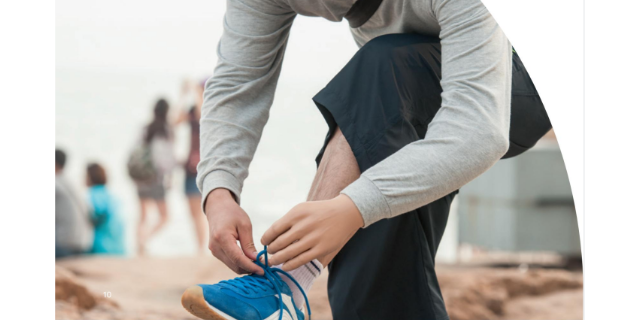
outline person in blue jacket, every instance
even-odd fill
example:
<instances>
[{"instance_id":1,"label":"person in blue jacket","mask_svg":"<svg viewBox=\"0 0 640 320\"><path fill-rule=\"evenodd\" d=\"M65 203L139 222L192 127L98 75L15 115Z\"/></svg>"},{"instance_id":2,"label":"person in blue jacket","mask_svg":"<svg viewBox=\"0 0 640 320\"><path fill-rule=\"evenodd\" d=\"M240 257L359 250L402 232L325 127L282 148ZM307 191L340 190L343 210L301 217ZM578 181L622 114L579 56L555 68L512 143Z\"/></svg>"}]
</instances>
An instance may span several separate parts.
<instances>
[{"instance_id":1,"label":"person in blue jacket","mask_svg":"<svg viewBox=\"0 0 640 320\"><path fill-rule=\"evenodd\" d=\"M116 200L106 187L107 179L105 169L100 165L96 163L92 163L87 166L87 175L88 197L90 214L95 230L94 242L91 253L98 254L121 255L125 254L124 237L124 227L117 206Z\"/></svg>"}]
</instances>

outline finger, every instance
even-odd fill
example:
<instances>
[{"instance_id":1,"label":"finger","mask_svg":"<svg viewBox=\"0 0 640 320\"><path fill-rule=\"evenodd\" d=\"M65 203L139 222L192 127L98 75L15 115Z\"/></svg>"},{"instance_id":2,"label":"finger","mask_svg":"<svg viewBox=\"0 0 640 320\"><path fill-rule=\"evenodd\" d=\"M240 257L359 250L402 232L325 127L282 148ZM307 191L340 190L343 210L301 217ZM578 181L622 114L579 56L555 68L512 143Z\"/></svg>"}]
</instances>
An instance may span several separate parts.
<instances>
[{"instance_id":1,"label":"finger","mask_svg":"<svg viewBox=\"0 0 640 320\"><path fill-rule=\"evenodd\" d=\"M315 250L311 249L303 253L284 263L282 267L282 270L287 271L287 272L295 269L315 259L317 254Z\"/></svg>"},{"instance_id":2,"label":"finger","mask_svg":"<svg viewBox=\"0 0 640 320\"><path fill-rule=\"evenodd\" d=\"M246 256L244 254L241 248L237 244L235 238L230 236L224 238L221 242L220 246L224 253L231 262L233 264L240 268L250 272L262 275L263 273L262 268L257 265L253 262Z\"/></svg>"},{"instance_id":3,"label":"finger","mask_svg":"<svg viewBox=\"0 0 640 320\"><path fill-rule=\"evenodd\" d=\"M272 265L276 265L284 263L309 250L313 245L308 241L298 241L288 246L282 250L275 254L269 257L269 263Z\"/></svg>"},{"instance_id":4,"label":"finger","mask_svg":"<svg viewBox=\"0 0 640 320\"><path fill-rule=\"evenodd\" d=\"M249 273L249 272L240 268L229 260L224 252L217 246L211 245L209 249L214 257L223 263L228 267L234 272L237 274L242 274Z\"/></svg>"},{"instance_id":5,"label":"finger","mask_svg":"<svg viewBox=\"0 0 640 320\"><path fill-rule=\"evenodd\" d=\"M255 261L257 257L257 251L254 244L252 230L252 226L249 222L247 225L240 225L237 230L238 232L240 245L242 250L247 257L251 260Z\"/></svg>"},{"instance_id":6,"label":"finger","mask_svg":"<svg viewBox=\"0 0 640 320\"><path fill-rule=\"evenodd\" d=\"M217 258L221 261L235 273L239 275L251 273L248 271L243 269L238 266L233 262L223 253L222 253L220 258Z\"/></svg>"},{"instance_id":7,"label":"finger","mask_svg":"<svg viewBox=\"0 0 640 320\"><path fill-rule=\"evenodd\" d=\"M235 273L239 275L249 274L252 272L243 269L237 265L229 259L225 257L225 259L224 260L220 260L226 265Z\"/></svg>"},{"instance_id":8,"label":"finger","mask_svg":"<svg viewBox=\"0 0 640 320\"><path fill-rule=\"evenodd\" d=\"M270 244L267 249L268 253L274 254L285 248L289 246L293 243L299 240L301 236L299 232L293 230L297 228L290 228L289 230L280 235L274 240Z\"/></svg>"},{"instance_id":9,"label":"finger","mask_svg":"<svg viewBox=\"0 0 640 320\"><path fill-rule=\"evenodd\" d=\"M274 223L264 234L261 239L261 243L264 245L268 245L280 235L290 229L291 225L290 221L285 216Z\"/></svg>"}]
</instances>

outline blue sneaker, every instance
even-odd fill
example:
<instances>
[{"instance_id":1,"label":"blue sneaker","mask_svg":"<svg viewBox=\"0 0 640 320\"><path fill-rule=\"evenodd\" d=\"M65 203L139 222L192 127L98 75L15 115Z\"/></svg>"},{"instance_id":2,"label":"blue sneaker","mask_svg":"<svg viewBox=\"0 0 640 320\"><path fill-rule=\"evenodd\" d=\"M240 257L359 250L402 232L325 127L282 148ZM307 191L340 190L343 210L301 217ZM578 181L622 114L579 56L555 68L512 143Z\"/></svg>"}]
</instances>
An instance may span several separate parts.
<instances>
[{"instance_id":1,"label":"blue sneaker","mask_svg":"<svg viewBox=\"0 0 640 320\"><path fill-rule=\"evenodd\" d=\"M196 317L209 320L305 320L304 314L296 306L289 286L282 280L281 275L288 277L298 286L305 299L309 320L311 314L309 302L304 291L293 277L281 269L269 267L266 252L266 245L264 250L259 253L256 262L265 272L264 276L254 274L223 281L212 285L199 285L188 288L182 295L182 304L184 308ZM264 265L260 260L261 255L266 259Z\"/></svg>"}]
</instances>

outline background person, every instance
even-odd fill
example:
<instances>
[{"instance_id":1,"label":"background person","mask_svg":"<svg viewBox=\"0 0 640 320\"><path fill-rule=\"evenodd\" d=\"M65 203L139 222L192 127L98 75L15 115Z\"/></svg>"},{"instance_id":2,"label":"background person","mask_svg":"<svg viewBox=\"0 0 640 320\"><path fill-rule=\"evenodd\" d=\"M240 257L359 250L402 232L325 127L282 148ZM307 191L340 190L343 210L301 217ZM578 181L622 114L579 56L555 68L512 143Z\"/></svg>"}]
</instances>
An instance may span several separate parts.
<instances>
[{"instance_id":1,"label":"background person","mask_svg":"<svg viewBox=\"0 0 640 320\"><path fill-rule=\"evenodd\" d=\"M66 257L87 253L91 247L93 240L93 229L90 223L85 204L80 199L75 191L67 181L63 174L67 159L66 153L59 149L55 149L55 253L56 259Z\"/></svg>"},{"instance_id":2,"label":"background person","mask_svg":"<svg viewBox=\"0 0 640 320\"><path fill-rule=\"evenodd\" d=\"M207 223L201 207L201 194L196 184L197 170L197 166L200 160L200 117L202 102L202 98L204 87L204 81L197 85L192 85L190 81L185 81L183 85L182 94L184 99L190 92L195 98L195 104L187 110L182 112L176 122L176 125L187 122L189 129L189 149L187 158L184 164L185 176L184 187L184 191L187 198L189 210L193 221L196 234L196 239L198 247L198 252L206 252L207 241L208 237Z\"/></svg>"},{"instance_id":3,"label":"background person","mask_svg":"<svg viewBox=\"0 0 640 320\"><path fill-rule=\"evenodd\" d=\"M88 193L89 211L94 227L94 239L91 253L96 254L122 255L125 253L124 236L124 228L122 218L119 213L118 207L115 199L106 187L107 179L105 169L100 165L96 163L92 163L87 166L86 173L86 181L88 188Z\"/></svg>"},{"instance_id":4,"label":"background person","mask_svg":"<svg viewBox=\"0 0 640 320\"><path fill-rule=\"evenodd\" d=\"M138 254L144 254L146 249L146 244L149 239L163 228L168 220L168 211L165 199L166 189L170 179L169 174L175 166L175 161L173 147L173 136L172 131L167 119L169 110L169 103L164 99L159 99L156 103L153 110L153 119L151 123L145 127L142 140L138 149L142 155L141 158L146 158L148 168L150 172L148 178L135 180L138 195L140 202L140 218L137 230L138 250ZM152 227L147 226L147 221L149 208L155 205L159 215L159 221Z\"/></svg>"}]
</instances>

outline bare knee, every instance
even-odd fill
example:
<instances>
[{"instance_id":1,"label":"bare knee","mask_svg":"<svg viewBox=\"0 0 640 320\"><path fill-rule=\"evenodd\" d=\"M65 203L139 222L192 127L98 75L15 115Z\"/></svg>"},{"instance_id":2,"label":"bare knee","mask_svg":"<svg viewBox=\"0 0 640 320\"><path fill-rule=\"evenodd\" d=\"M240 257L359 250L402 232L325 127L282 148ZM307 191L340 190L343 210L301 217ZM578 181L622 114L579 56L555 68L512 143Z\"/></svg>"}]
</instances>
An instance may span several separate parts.
<instances>
[{"instance_id":1,"label":"bare knee","mask_svg":"<svg viewBox=\"0 0 640 320\"><path fill-rule=\"evenodd\" d=\"M147 212L147 203L145 200L141 199L140 200L140 215L139 217L141 222L145 221L146 220Z\"/></svg>"},{"instance_id":2,"label":"bare knee","mask_svg":"<svg viewBox=\"0 0 640 320\"><path fill-rule=\"evenodd\" d=\"M165 201L157 201L156 204L158 211L159 215L160 223L165 223L168 219L168 215L166 203Z\"/></svg>"}]
</instances>

